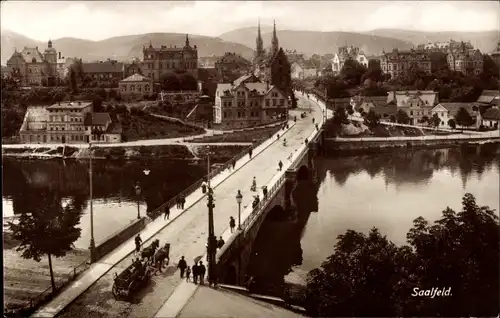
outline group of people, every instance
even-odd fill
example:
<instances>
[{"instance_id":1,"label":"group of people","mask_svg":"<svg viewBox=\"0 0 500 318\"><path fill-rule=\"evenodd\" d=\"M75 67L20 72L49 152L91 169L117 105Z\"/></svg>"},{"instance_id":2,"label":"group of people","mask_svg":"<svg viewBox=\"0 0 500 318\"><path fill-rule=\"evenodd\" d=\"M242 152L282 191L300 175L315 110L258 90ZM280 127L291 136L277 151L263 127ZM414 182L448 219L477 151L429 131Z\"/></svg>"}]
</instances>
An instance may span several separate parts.
<instances>
[{"instance_id":1,"label":"group of people","mask_svg":"<svg viewBox=\"0 0 500 318\"><path fill-rule=\"evenodd\" d=\"M196 262L190 268L188 265L183 255L179 261L177 268L178 267L180 270L180 277L182 280L185 276L187 282L191 282L191 275L192 273L193 283L197 284L198 282L203 285L204 283L204 279L206 272L206 268L202 261Z\"/></svg>"},{"instance_id":2,"label":"group of people","mask_svg":"<svg viewBox=\"0 0 500 318\"><path fill-rule=\"evenodd\" d=\"M176 200L176 205L178 209L184 209L184 207L186 200L184 196L182 195L180 195Z\"/></svg>"}]
</instances>

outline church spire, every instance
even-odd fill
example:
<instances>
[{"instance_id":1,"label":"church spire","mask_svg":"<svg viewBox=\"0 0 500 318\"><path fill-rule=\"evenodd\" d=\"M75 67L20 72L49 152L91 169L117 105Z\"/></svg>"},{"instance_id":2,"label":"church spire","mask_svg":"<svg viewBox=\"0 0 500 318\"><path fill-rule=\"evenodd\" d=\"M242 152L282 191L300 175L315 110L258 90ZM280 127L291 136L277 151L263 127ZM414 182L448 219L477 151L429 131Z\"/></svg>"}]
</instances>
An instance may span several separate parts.
<instances>
[{"instance_id":1,"label":"church spire","mask_svg":"<svg viewBox=\"0 0 500 318\"><path fill-rule=\"evenodd\" d=\"M185 46L189 46L189 41L188 34L186 34Z\"/></svg>"},{"instance_id":2,"label":"church spire","mask_svg":"<svg viewBox=\"0 0 500 318\"><path fill-rule=\"evenodd\" d=\"M256 40L256 50L255 57L258 58L263 56L264 54L263 42L261 34L260 21L260 19L259 18L258 25L258 32Z\"/></svg>"},{"instance_id":3,"label":"church spire","mask_svg":"<svg viewBox=\"0 0 500 318\"><path fill-rule=\"evenodd\" d=\"M273 29L272 46L272 53L273 55L278 52L279 48L279 44L276 32L276 24L274 19L273 22Z\"/></svg>"}]
</instances>

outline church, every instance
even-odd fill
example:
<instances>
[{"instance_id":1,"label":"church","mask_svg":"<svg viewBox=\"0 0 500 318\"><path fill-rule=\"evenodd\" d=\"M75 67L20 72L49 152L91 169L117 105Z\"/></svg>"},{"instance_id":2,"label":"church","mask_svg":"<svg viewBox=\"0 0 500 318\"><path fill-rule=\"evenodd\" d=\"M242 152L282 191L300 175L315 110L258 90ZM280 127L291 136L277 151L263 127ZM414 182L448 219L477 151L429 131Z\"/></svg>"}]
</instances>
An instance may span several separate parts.
<instances>
[{"instance_id":1,"label":"church","mask_svg":"<svg viewBox=\"0 0 500 318\"><path fill-rule=\"evenodd\" d=\"M256 42L256 50L253 62L254 68L254 75L263 81L275 86L292 97L291 84L291 66L283 49L279 46L279 42L276 31L276 23L273 24L273 31L271 45L269 52L265 51L261 33L260 22L259 20ZM292 107L294 107L295 102L292 98Z\"/></svg>"}]
</instances>

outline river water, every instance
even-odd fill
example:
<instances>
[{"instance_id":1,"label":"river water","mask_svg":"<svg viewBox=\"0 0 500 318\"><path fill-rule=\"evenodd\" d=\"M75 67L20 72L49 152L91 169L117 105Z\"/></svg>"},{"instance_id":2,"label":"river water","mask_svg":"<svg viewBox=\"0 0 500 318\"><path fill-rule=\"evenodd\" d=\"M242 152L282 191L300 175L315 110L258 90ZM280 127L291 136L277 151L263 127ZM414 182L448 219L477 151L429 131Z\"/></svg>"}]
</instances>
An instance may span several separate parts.
<instances>
[{"instance_id":1,"label":"river water","mask_svg":"<svg viewBox=\"0 0 500 318\"><path fill-rule=\"evenodd\" d=\"M144 215L148 209L153 209L171 198L201 178L206 172L206 166L201 162L165 160L161 159L152 161L125 161L93 160L93 190L94 236L97 244L137 218L137 202L139 202L139 214ZM3 190L2 197L4 221L10 217L39 208L40 196L42 191L61 198L61 203L81 197L85 202L83 209L83 214L80 220L81 236L74 244L76 249L88 249L90 237L89 186L89 162L72 160L65 161L59 160L22 160L11 158L3 158ZM138 181L143 191L138 198L134 188ZM143 172L146 168L151 172L146 176Z\"/></svg>"},{"instance_id":2,"label":"river water","mask_svg":"<svg viewBox=\"0 0 500 318\"><path fill-rule=\"evenodd\" d=\"M479 205L486 205L499 211L499 195L500 147L496 145L479 146L433 150L399 150L374 155L332 158L320 158L315 161L318 183L302 182L295 191L295 200L298 206L298 220L294 222L280 220L269 215L261 228L255 244L248 272L255 280L255 288L260 292L281 296L283 283L305 284L308 271L320 266L333 251L338 235L350 229L366 233L375 226L397 245L406 244L406 235L416 217L422 216L431 222L441 217L441 212L448 206L458 212L461 208L461 197L468 192L472 193Z\"/></svg>"}]
</instances>

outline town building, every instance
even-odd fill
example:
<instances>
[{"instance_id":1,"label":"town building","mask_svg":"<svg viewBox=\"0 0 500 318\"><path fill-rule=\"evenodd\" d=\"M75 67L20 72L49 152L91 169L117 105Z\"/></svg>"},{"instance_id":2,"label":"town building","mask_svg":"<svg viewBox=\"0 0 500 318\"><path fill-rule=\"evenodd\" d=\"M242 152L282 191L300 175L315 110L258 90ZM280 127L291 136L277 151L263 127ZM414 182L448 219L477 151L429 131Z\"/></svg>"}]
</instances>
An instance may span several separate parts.
<instances>
[{"instance_id":1,"label":"town building","mask_svg":"<svg viewBox=\"0 0 500 318\"><path fill-rule=\"evenodd\" d=\"M401 110L405 111L411 120L410 124L415 125L420 124L425 115L428 119L432 116L431 112L432 108L438 104L439 100L438 93L433 91L389 91L387 98L387 104L394 103L397 107L397 111Z\"/></svg>"},{"instance_id":2,"label":"town building","mask_svg":"<svg viewBox=\"0 0 500 318\"><path fill-rule=\"evenodd\" d=\"M19 80L22 86L29 86L54 85L63 79L58 71L65 61L53 46L51 40L49 40L48 45L43 54L38 49L38 47L32 48L26 47L19 53L16 48L15 51L7 62L7 73L12 76L16 76Z\"/></svg>"},{"instance_id":3,"label":"town building","mask_svg":"<svg viewBox=\"0 0 500 318\"><path fill-rule=\"evenodd\" d=\"M431 116L427 116L430 118L436 114L441 120L438 127L448 129L452 128L449 124L450 120L454 120L456 124L456 127L460 127L456 122L455 118L460 108L464 108L469 114L473 119L473 125L464 128L468 128L472 127L476 129L480 127L481 123L481 115L474 103L460 103L440 103L431 109Z\"/></svg>"},{"instance_id":4,"label":"town building","mask_svg":"<svg viewBox=\"0 0 500 318\"><path fill-rule=\"evenodd\" d=\"M346 60L350 59L355 60L366 67L368 66L368 60L366 56L359 48L351 46L343 46L338 48L338 53L336 53L331 62L332 68L333 73L340 73L344 64Z\"/></svg>"},{"instance_id":5,"label":"town building","mask_svg":"<svg viewBox=\"0 0 500 318\"><path fill-rule=\"evenodd\" d=\"M489 54L490 56L496 64L499 69L500 67L500 40L497 44L497 45L496 49Z\"/></svg>"},{"instance_id":6,"label":"town building","mask_svg":"<svg viewBox=\"0 0 500 318\"><path fill-rule=\"evenodd\" d=\"M401 51L395 49L389 53L383 52L383 53L380 59L380 63L383 73L391 75L391 79L405 74L409 70L413 68L417 68L423 71L428 74L430 74L432 69L432 64L430 59L427 53L415 50Z\"/></svg>"},{"instance_id":7,"label":"town building","mask_svg":"<svg viewBox=\"0 0 500 318\"><path fill-rule=\"evenodd\" d=\"M477 103L479 107L489 107L495 105L499 106L500 104L500 91L498 90L483 90L481 94L477 99Z\"/></svg>"},{"instance_id":8,"label":"town building","mask_svg":"<svg viewBox=\"0 0 500 318\"><path fill-rule=\"evenodd\" d=\"M123 62L119 62L115 60L106 60L108 61L88 62L82 62L82 68L85 79L85 81L90 82L94 81L98 83L102 82L113 83L117 85L124 77L124 68L125 66Z\"/></svg>"},{"instance_id":9,"label":"town building","mask_svg":"<svg viewBox=\"0 0 500 318\"><path fill-rule=\"evenodd\" d=\"M252 63L244 58L240 55L232 52L227 52L224 56L220 57L215 64L215 69L216 69L220 79L224 82L230 82L250 72L252 67Z\"/></svg>"},{"instance_id":10,"label":"town building","mask_svg":"<svg viewBox=\"0 0 500 318\"><path fill-rule=\"evenodd\" d=\"M485 111L482 115L482 125L487 128L493 129L497 129L500 127L499 122L500 124L500 111L499 106L495 105Z\"/></svg>"},{"instance_id":11,"label":"town building","mask_svg":"<svg viewBox=\"0 0 500 318\"><path fill-rule=\"evenodd\" d=\"M303 53L299 53L295 50L285 50L285 53L287 58L289 62L290 63L292 64L296 62L300 62L299 63L305 60L304 54Z\"/></svg>"},{"instance_id":12,"label":"town building","mask_svg":"<svg viewBox=\"0 0 500 318\"><path fill-rule=\"evenodd\" d=\"M152 80L142 75L138 74L134 74L124 79L119 82L119 87L121 95L134 94L139 95L143 97L148 96L152 96L154 93L154 85Z\"/></svg>"},{"instance_id":13,"label":"town building","mask_svg":"<svg viewBox=\"0 0 500 318\"><path fill-rule=\"evenodd\" d=\"M266 83L261 82L255 75L249 75L243 76L232 83L219 83L217 87L214 110L214 124L227 129L254 126L266 124L277 121L286 116L289 106L288 96L277 87L266 82Z\"/></svg>"},{"instance_id":14,"label":"town building","mask_svg":"<svg viewBox=\"0 0 500 318\"><path fill-rule=\"evenodd\" d=\"M452 38L448 41L436 42L432 43L430 42L426 44L420 44L417 46L417 50L421 51L436 52L440 52L447 53L451 50L458 50L463 45L468 49L473 49L473 47L470 41L464 42L458 41L454 41Z\"/></svg>"},{"instance_id":15,"label":"town building","mask_svg":"<svg viewBox=\"0 0 500 318\"><path fill-rule=\"evenodd\" d=\"M317 77L318 75L318 70L315 64L309 60L305 60L305 61L296 62L292 63L291 68L291 77L294 79L303 79L313 77Z\"/></svg>"},{"instance_id":16,"label":"town building","mask_svg":"<svg viewBox=\"0 0 500 318\"><path fill-rule=\"evenodd\" d=\"M20 129L20 136L21 142L28 143L55 143L59 144L72 143L82 143L87 142L94 131L93 140L97 142L121 142L121 128L118 124L112 123L108 113L92 113L92 102L88 101L79 101L77 102L61 102L47 107L43 106L29 106Z\"/></svg>"},{"instance_id":17,"label":"town building","mask_svg":"<svg viewBox=\"0 0 500 318\"><path fill-rule=\"evenodd\" d=\"M215 64L220 58L220 56L210 55L212 56L203 57L199 57L198 60L198 67L199 69L210 68L215 68Z\"/></svg>"},{"instance_id":18,"label":"town building","mask_svg":"<svg viewBox=\"0 0 500 318\"><path fill-rule=\"evenodd\" d=\"M142 74L153 80L154 82L158 82L162 75L173 72L176 70L184 70L196 78L198 78L198 52L196 44L191 48L188 35L186 35L185 43L183 47L170 46L170 47L163 45L159 48L154 48L150 42L149 47L144 46L143 51Z\"/></svg>"},{"instance_id":19,"label":"town building","mask_svg":"<svg viewBox=\"0 0 500 318\"><path fill-rule=\"evenodd\" d=\"M480 75L483 71L484 58L480 51L476 49L470 49L463 41L458 49L450 49L447 55L447 60L448 66L450 70L456 71L469 76L475 75L476 76Z\"/></svg>"}]
</instances>

